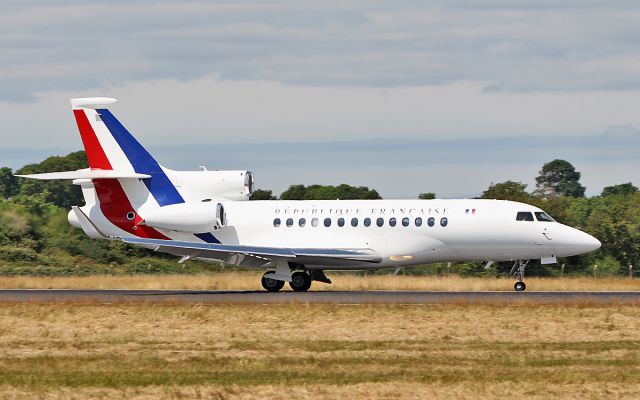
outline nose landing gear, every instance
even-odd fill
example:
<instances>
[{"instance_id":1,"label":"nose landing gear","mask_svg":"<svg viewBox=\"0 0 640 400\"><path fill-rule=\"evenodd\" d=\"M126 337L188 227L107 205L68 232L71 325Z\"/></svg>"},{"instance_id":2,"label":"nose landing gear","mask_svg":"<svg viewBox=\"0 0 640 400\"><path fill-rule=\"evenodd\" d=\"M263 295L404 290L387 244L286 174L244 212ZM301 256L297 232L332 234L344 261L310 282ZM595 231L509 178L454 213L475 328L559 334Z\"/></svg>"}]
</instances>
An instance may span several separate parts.
<instances>
[{"instance_id":1,"label":"nose landing gear","mask_svg":"<svg viewBox=\"0 0 640 400\"><path fill-rule=\"evenodd\" d=\"M519 292L526 290L526 285L523 281L524 276L526 267L530 260L516 260L510 272L510 276L514 277L519 281L514 284L514 289Z\"/></svg>"}]
</instances>

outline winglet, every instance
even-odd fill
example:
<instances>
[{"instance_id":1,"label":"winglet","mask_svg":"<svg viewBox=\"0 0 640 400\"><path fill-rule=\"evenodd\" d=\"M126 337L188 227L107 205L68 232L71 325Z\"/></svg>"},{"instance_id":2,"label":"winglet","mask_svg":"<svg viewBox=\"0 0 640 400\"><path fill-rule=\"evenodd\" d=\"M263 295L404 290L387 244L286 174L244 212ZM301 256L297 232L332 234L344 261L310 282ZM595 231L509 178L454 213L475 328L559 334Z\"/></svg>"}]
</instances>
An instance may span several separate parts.
<instances>
[{"instance_id":1,"label":"winglet","mask_svg":"<svg viewBox=\"0 0 640 400\"><path fill-rule=\"evenodd\" d=\"M70 100L71 105L73 110L84 108L98 109L99 108L105 108L117 102L117 99L112 98L100 97L93 97L91 98L76 98Z\"/></svg>"}]
</instances>

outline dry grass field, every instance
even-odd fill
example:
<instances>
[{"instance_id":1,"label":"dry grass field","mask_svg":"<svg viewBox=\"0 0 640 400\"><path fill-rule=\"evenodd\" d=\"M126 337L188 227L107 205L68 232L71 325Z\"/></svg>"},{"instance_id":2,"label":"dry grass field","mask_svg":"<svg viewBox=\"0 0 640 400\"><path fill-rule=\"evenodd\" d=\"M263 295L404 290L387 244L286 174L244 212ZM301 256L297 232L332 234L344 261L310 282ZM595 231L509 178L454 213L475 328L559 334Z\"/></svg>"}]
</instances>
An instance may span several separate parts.
<instances>
[{"instance_id":1,"label":"dry grass field","mask_svg":"<svg viewBox=\"0 0 640 400\"><path fill-rule=\"evenodd\" d=\"M128 289L182 289L205 290L262 290L260 283L261 271L243 271L193 275L167 275L47 277L29 276L0 276L0 289ZM415 290L438 291L512 291L515 280L510 278L463 278L458 276L442 277L429 276L379 275L362 276L353 274L329 274L334 284L313 283L312 290ZM592 278L584 277L542 278L529 277L525 279L528 291L640 291L640 279L618 278Z\"/></svg>"},{"instance_id":2,"label":"dry grass field","mask_svg":"<svg viewBox=\"0 0 640 400\"><path fill-rule=\"evenodd\" d=\"M640 310L636 307L554 307L435 306L239 305L196 306L133 304L106 305L42 304L0 304L0 399L193 399L340 399L351 398L376 399L502 399L506 398L551 399L637 399L640 394Z\"/></svg>"}]
</instances>

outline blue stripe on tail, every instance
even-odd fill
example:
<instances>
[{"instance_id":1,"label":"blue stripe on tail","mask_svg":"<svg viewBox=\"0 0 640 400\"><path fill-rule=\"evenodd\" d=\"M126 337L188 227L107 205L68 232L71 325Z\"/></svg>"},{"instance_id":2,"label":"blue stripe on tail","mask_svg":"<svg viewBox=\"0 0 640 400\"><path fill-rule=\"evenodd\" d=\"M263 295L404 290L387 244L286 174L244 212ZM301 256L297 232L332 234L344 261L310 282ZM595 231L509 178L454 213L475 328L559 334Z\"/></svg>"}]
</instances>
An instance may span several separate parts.
<instances>
[{"instance_id":1,"label":"blue stripe on tail","mask_svg":"<svg viewBox=\"0 0 640 400\"><path fill-rule=\"evenodd\" d=\"M108 129L131 163L136 172L151 175L151 178L143 180L145 184L160 206L163 206L180 203L184 203L184 200L157 162L148 152L127 130L113 115L107 108L97 110Z\"/></svg>"}]
</instances>

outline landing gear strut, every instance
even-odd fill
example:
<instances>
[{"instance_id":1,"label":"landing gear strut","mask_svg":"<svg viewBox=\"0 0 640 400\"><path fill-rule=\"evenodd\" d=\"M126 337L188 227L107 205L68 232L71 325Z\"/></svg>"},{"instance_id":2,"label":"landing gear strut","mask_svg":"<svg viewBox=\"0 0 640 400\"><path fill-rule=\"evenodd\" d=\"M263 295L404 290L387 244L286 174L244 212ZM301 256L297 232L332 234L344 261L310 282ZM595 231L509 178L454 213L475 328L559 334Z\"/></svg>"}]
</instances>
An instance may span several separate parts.
<instances>
[{"instance_id":1,"label":"landing gear strut","mask_svg":"<svg viewBox=\"0 0 640 400\"><path fill-rule=\"evenodd\" d=\"M514 284L514 289L519 292L526 290L526 285L523 281L524 276L526 267L530 260L516 260L510 272L510 276L514 277L519 281Z\"/></svg>"},{"instance_id":2,"label":"landing gear strut","mask_svg":"<svg viewBox=\"0 0 640 400\"><path fill-rule=\"evenodd\" d=\"M277 292L282 289L284 285L284 281L278 280L271 278L265 276L268 274L273 274L276 272L274 271L267 271L263 276L261 281L263 288L269 292Z\"/></svg>"}]
</instances>

